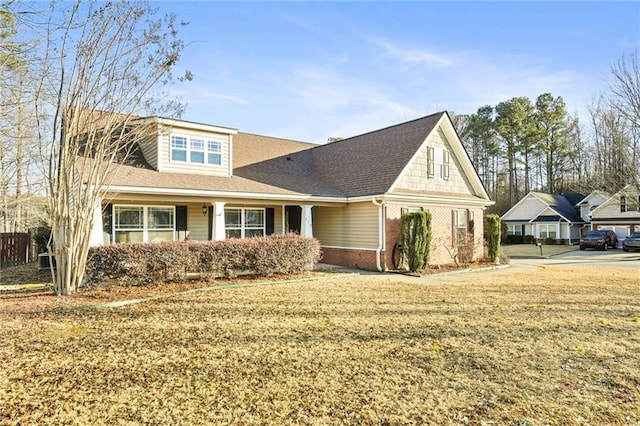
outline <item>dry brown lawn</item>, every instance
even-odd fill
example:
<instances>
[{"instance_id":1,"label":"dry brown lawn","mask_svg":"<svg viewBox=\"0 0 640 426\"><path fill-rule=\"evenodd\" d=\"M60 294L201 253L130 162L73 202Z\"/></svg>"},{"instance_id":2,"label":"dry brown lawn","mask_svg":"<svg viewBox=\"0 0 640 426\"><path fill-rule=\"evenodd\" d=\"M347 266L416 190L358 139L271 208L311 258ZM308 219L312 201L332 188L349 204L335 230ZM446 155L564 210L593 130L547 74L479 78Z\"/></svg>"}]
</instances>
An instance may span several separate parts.
<instances>
[{"instance_id":1,"label":"dry brown lawn","mask_svg":"<svg viewBox=\"0 0 640 426\"><path fill-rule=\"evenodd\" d=\"M637 270L607 270L608 280L594 276L594 269L549 267L535 272L502 273L480 279L474 274L460 275L460 281L446 284L398 282L383 276L346 276L265 286L190 293L117 308L62 312L20 313L8 310L0 316L0 424L185 424L420 424L527 425L640 424L640 281Z\"/></svg>"}]
</instances>

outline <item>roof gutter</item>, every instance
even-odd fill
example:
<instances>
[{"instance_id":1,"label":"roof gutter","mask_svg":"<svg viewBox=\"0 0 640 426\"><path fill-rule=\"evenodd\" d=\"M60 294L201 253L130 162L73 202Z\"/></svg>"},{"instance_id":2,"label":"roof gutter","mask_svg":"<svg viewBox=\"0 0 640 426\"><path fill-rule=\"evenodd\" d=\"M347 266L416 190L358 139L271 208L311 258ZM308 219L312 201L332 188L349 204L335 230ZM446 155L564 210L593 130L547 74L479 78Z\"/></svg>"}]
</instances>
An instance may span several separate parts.
<instances>
[{"instance_id":1,"label":"roof gutter","mask_svg":"<svg viewBox=\"0 0 640 426\"><path fill-rule=\"evenodd\" d=\"M378 207L378 222L379 228L378 233L379 237L378 246L376 250L376 267L379 272L383 271L380 258L381 256L381 251L383 250L384 246L385 237L384 233L385 229L384 224L384 211L385 201L378 202L375 198L372 198L372 203Z\"/></svg>"}]
</instances>

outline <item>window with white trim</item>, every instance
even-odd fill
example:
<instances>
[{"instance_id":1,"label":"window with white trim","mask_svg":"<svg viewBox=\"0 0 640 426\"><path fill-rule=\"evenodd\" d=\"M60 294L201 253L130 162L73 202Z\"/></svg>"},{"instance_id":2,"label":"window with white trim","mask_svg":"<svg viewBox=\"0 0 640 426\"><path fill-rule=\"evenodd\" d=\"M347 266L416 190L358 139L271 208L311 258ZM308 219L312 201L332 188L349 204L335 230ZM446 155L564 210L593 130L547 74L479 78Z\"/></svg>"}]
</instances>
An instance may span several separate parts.
<instances>
[{"instance_id":1,"label":"window with white trim","mask_svg":"<svg viewBox=\"0 0 640 426\"><path fill-rule=\"evenodd\" d=\"M507 234L510 235L522 235L522 225L518 224L508 224L507 227Z\"/></svg>"},{"instance_id":2,"label":"window with white trim","mask_svg":"<svg viewBox=\"0 0 640 426\"><path fill-rule=\"evenodd\" d=\"M190 138L190 163L204 164L205 160L204 140L195 138Z\"/></svg>"},{"instance_id":3,"label":"window with white trim","mask_svg":"<svg viewBox=\"0 0 640 426\"><path fill-rule=\"evenodd\" d=\"M558 229L558 224L556 223L543 224L545 223L541 224L538 224L539 234L539 238L548 238L557 239Z\"/></svg>"},{"instance_id":4,"label":"window with white trim","mask_svg":"<svg viewBox=\"0 0 640 426\"><path fill-rule=\"evenodd\" d=\"M468 210L453 210L453 241L454 245L463 246L467 244L468 230Z\"/></svg>"},{"instance_id":5,"label":"window with white trim","mask_svg":"<svg viewBox=\"0 0 640 426\"><path fill-rule=\"evenodd\" d=\"M222 150L222 146L221 142L217 141L211 141L211 140L207 142L207 163L213 165L221 165Z\"/></svg>"},{"instance_id":6,"label":"window with white trim","mask_svg":"<svg viewBox=\"0 0 640 426\"><path fill-rule=\"evenodd\" d=\"M144 206L114 205L113 218L114 242L118 243L129 242L151 242L174 241L175 217L175 207L171 206Z\"/></svg>"},{"instance_id":7,"label":"window with white trim","mask_svg":"<svg viewBox=\"0 0 640 426\"><path fill-rule=\"evenodd\" d=\"M171 136L171 161L182 162L187 162L187 138L180 136Z\"/></svg>"},{"instance_id":8,"label":"window with white trim","mask_svg":"<svg viewBox=\"0 0 640 426\"><path fill-rule=\"evenodd\" d=\"M226 238L247 238L265 235L265 209L261 208L225 208L225 232Z\"/></svg>"},{"instance_id":9,"label":"window with white trim","mask_svg":"<svg viewBox=\"0 0 640 426\"><path fill-rule=\"evenodd\" d=\"M620 197L620 212L624 212L623 213L628 211L627 198L627 197L623 195L621 196Z\"/></svg>"},{"instance_id":10,"label":"window with white trim","mask_svg":"<svg viewBox=\"0 0 640 426\"><path fill-rule=\"evenodd\" d=\"M171 135L171 146L170 161L177 162L195 164L220 166L222 162L222 142L215 140L210 140L199 137L188 137L177 135Z\"/></svg>"}]
</instances>

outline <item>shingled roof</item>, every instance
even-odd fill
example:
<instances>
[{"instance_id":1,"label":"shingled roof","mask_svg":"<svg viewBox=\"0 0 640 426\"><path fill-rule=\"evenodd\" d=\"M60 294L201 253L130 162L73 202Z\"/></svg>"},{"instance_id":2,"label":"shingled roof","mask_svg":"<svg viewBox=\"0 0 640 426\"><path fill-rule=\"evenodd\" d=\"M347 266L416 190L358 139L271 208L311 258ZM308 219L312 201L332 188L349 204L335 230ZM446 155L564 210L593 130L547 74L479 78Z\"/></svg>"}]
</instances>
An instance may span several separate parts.
<instances>
[{"instance_id":1,"label":"shingled roof","mask_svg":"<svg viewBox=\"0 0 640 426\"><path fill-rule=\"evenodd\" d=\"M255 179L302 192L308 191L315 195L329 195L333 194L352 197L386 193L393 184L445 113L441 112L429 116L324 145L317 145L310 148L242 167L234 171L236 175Z\"/></svg>"},{"instance_id":2,"label":"shingled roof","mask_svg":"<svg viewBox=\"0 0 640 426\"><path fill-rule=\"evenodd\" d=\"M157 172L145 164L123 166L113 184L119 185L162 188L285 194L303 194L328 197L351 197L383 194L389 191L399 176L446 113L440 112L428 116L324 145L317 145L296 141L238 132L233 138L233 177L218 177L190 174Z\"/></svg>"},{"instance_id":3,"label":"shingled roof","mask_svg":"<svg viewBox=\"0 0 640 426\"><path fill-rule=\"evenodd\" d=\"M554 211L571 222L584 222L580 215L578 210L566 196L567 195L558 195L538 192L534 192L535 195L549 206ZM572 201L580 197L584 198L584 195L580 194L577 196L570 196Z\"/></svg>"}]
</instances>

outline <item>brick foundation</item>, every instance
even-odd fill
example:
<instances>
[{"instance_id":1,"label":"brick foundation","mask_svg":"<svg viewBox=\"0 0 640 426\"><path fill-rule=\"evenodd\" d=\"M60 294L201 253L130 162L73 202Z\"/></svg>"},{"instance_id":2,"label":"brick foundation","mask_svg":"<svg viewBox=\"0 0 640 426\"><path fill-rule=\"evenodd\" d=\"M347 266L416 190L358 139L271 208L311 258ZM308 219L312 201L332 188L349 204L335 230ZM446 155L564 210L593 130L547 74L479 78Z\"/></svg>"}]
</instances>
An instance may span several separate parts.
<instances>
[{"instance_id":1,"label":"brick foundation","mask_svg":"<svg viewBox=\"0 0 640 426\"><path fill-rule=\"evenodd\" d=\"M376 261L376 250L359 250L343 249L322 247L322 257L321 262L326 264L339 265L358 269L371 270L377 270Z\"/></svg>"}]
</instances>

